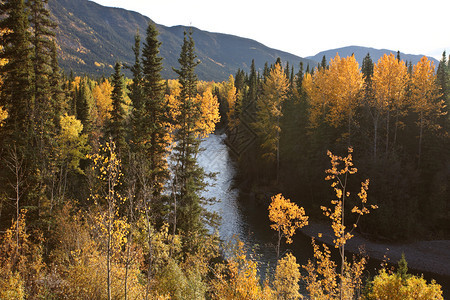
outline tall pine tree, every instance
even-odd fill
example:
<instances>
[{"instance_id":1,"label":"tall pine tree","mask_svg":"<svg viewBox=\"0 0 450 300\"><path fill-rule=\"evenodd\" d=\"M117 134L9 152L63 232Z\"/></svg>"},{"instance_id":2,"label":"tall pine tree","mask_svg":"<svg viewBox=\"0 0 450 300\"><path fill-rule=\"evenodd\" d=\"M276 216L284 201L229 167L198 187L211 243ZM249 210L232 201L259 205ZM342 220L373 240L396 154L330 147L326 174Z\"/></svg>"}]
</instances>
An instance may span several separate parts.
<instances>
[{"instance_id":1,"label":"tall pine tree","mask_svg":"<svg viewBox=\"0 0 450 300\"><path fill-rule=\"evenodd\" d=\"M149 160L150 166L150 183L154 201L159 202L163 191L164 186L168 179L168 168L166 158L168 154L168 146L167 111L164 94L165 88L164 82L161 77L162 65L162 59L159 55L159 48L161 44L158 40L158 32L154 24L149 23L145 42L142 55L142 74L143 108L143 119L144 123L139 126L141 132L137 134L141 136L140 140L144 142L144 156Z\"/></svg>"},{"instance_id":2,"label":"tall pine tree","mask_svg":"<svg viewBox=\"0 0 450 300\"><path fill-rule=\"evenodd\" d=\"M112 83L113 89L111 93L112 107L111 113L111 117L108 123L107 132L108 136L110 136L114 142L116 146L116 150L119 156L119 157L123 158L126 153L126 148L127 146L125 138L125 111L123 106L125 103L123 96L123 76L121 72L121 64L117 62L114 67L114 73L112 79Z\"/></svg>"},{"instance_id":3,"label":"tall pine tree","mask_svg":"<svg viewBox=\"0 0 450 300\"><path fill-rule=\"evenodd\" d=\"M201 118L199 103L196 99L197 91L197 76L195 73L195 68L199 63L196 59L194 43L192 36L192 32L186 33L185 31L183 44L179 60L180 69L174 71L178 74L178 78L181 85L178 125L179 127L175 134L176 145L174 149L174 160L176 164L174 174L176 185L176 191L175 196L178 203L175 203L177 208L176 215L177 224L173 224L180 230L186 233L203 232L205 228L203 221L206 221L207 212L203 206L204 199L199 195L205 186L204 180L205 176L204 170L198 164L196 158L200 150L200 144L199 133L196 124Z\"/></svg>"},{"instance_id":4,"label":"tall pine tree","mask_svg":"<svg viewBox=\"0 0 450 300\"><path fill-rule=\"evenodd\" d=\"M21 152L25 152L24 148L30 144L32 112L33 108L31 77L32 72L31 67L31 48L28 19L28 15L23 0L10 0L8 1L2 1L0 13L5 16L0 22L0 30L4 33L1 37L1 43L3 46L3 50L0 54L0 58L8 61L5 65L1 67L3 82L0 105L7 109L9 115L2 133L7 135L1 138L5 145L9 145L16 144Z\"/></svg>"},{"instance_id":5,"label":"tall pine tree","mask_svg":"<svg viewBox=\"0 0 450 300\"><path fill-rule=\"evenodd\" d=\"M137 151L142 143L141 134L142 129L140 128L144 125L143 116L143 102L142 79L142 68L140 58L140 44L141 42L139 32L137 32L135 36L135 43L132 49L134 53L135 61L134 65L130 69L133 75L132 82L129 86L129 97L132 103L131 120L131 128L130 137L132 142L133 148L133 152Z\"/></svg>"}]
</instances>

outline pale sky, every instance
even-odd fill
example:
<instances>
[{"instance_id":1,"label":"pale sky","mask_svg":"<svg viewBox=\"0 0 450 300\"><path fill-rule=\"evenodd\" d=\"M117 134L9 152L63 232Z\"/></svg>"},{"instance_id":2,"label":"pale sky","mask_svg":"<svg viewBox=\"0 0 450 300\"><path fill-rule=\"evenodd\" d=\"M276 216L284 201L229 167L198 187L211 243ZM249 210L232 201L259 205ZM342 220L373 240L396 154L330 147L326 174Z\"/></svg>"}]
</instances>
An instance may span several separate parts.
<instances>
[{"instance_id":1,"label":"pale sky","mask_svg":"<svg viewBox=\"0 0 450 300\"><path fill-rule=\"evenodd\" d=\"M220 1L210 0L92 0L104 6L119 7L139 12L159 24L169 26L180 25L193 26L202 30L230 34L252 39L262 43L269 47L288 52L303 57L314 55L321 51L353 45L400 51L409 54L424 54L440 59L443 51L450 52L450 0L429 0L425 1L407 0L279 0L272 1L268 0L224 0Z\"/></svg>"}]
</instances>

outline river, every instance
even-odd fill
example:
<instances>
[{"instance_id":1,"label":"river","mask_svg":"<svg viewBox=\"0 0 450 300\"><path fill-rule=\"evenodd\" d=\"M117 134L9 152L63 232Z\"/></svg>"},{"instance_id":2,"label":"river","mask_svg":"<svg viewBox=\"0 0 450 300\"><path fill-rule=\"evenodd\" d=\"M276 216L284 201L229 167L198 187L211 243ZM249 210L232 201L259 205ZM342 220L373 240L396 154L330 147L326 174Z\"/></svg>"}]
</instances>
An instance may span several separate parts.
<instances>
[{"instance_id":1,"label":"river","mask_svg":"<svg viewBox=\"0 0 450 300\"><path fill-rule=\"evenodd\" d=\"M275 247L276 239L275 232L270 229L270 223L267 209L259 207L250 199L240 198L239 190L234 185L236 170L235 162L231 156L230 152L224 142L225 134L213 134L203 140L201 145L204 150L198 155L198 162L206 172L216 173L215 179L210 181L211 186L204 192L203 196L218 199L209 209L218 213L222 219L218 230L222 241L229 241L236 237L243 241L247 248L254 252L260 271L260 275L264 278L267 269L270 273L276 264L276 252ZM282 247L282 251L292 251L300 265L305 265L312 256L311 238L298 232L294 237L293 244ZM443 287L445 298L450 297L450 279L446 276L425 273L424 277L428 280L435 278ZM370 259L367 267L373 275L380 266L380 261ZM301 287L301 292L304 292L304 287Z\"/></svg>"}]
</instances>

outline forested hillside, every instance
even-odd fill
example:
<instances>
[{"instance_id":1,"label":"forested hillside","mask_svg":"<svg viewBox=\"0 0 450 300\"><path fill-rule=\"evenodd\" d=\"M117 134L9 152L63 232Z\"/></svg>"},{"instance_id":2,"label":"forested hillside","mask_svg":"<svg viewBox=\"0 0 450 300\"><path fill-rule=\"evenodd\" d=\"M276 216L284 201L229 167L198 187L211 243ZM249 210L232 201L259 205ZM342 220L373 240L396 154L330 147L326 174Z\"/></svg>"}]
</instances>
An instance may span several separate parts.
<instances>
[{"instance_id":1,"label":"forested hillside","mask_svg":"<svg viewBox=\"0 0 450 300\"><path fill-rule=\"evenodd\" d=\"M54 21L59 25L56 31L60 56L60 65L67 75L72 71L77 75L89 74L98 76L103 75L107 76L113 71L113 67L116 61L120 61L129 66L133 64L133 57L129 50L129 45L133 43L133 38L137 31L143 36L150 19L138 13L116 8L104 7L88 0L49 0L49 7L52 13ZM269 48L255 41L230 35L207 32L193 27L193 36L197 43L196 52L198 59L203 62L197 69L197 74L201 80L214 80L219 81L226 80L229 74L234 74L238 69L249 70L249 63L254 58L257 68L262 70L264 63L280 57L285 61L290 61L297 66L300 61L316 65L316 62L281 51ZM161 25L155 24L160 34L161 48L161 57L164 57L162 76L167 79L173 79L177 76L171 69L177 65L178 54L183 41L183 32L188 28L181 26L168 27ZM124 70L125 74L130 75L129 70Z\"/></svg>"},{"instance_id":2,"label":"forested hillside","mask_svg":"<svg viewBox=\"0 0 450 300\"><path fill-rule=\"evenodd\" d=\"M151 21L126 45L131 61L115 60L109 74L99 77L67 75L62 72L58 60L58 29L45 0L6 0L0 6L0 135L0 299L300 299L304 295L326 299L443 299L441 285L407 273L406 259L401 259L397 272L383 267L372 277L366 278L366 257L346 258L345 246L355 229L375 239L448 238L449 206L449 137L448 92L449 66L445 52L437 69L426 57L412 67L392 55L386 55L376 62L366 57L361 69L353 56L342 58L338 56L314 69L291 65L280 58L267 62L260 73L252 59L248 74L242 68L222 82L200 81L197 74L203 63L198 60L193 30L183 31L181 46L170 49L178 58L174 67L176 79L165 80L161 41L157 27ZM227 133L227 143L237 158L240 172L236 182L244 192L249 189L258 194L276 235L277 263L264 277L252 252L256 245L245 247L240 240L224 241L214 232L221 217L207 208L218 199L206 198L203 193L213 179L198 163L202 139L214 133L217 125ZM293 243L295 231L323 215L333 232L335 253L312 240L313 257L302 267L284 246ZM98 34L88 31L85 38L91 37L102 47ZM76 23L68 12L68 25L81 28L83 23ZM77 41L81 53L92 51ZM125 62L129 66L130 77L123 76ZM281 192L267 195L269 189ZM105 41L104 47L113 47Z\"/></svg>"}]
</instances>

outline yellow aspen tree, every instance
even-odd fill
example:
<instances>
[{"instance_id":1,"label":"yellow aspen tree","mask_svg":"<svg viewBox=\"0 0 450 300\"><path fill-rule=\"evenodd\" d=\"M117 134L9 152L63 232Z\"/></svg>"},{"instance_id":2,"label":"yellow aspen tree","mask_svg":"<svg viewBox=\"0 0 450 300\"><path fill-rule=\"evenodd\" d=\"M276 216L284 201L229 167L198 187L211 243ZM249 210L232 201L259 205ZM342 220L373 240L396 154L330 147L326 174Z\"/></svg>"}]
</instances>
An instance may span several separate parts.
<instances>
[{"instance_id":1,"label":"yellow aspen tree","mask_svg":"<svg viewBox=\"0 0 450 300\"><path fill-rule=\"evenodd\" d=\"M56 171L60 174L56 174L55 179L57 180L55 193L58 201L62 202L66 193L67 181L67 176L69 171L74 171L80 174L84 174L83 170L79 167L80 160L84 158L90 147L88 145L88 138L87 134L82 134L83 128L81 121L76 119L75 116L71 116L64 114L60 119L60 131L56 138L58 146L55 157L58 168Z\"/></svg>"},{"instance_id":2,"label":"yellow aspen tree","mask_svg":"<svg viewBox=\"0 0 450 300\"><path fill-rule=\"evenodd\" d=\"M368 179L361 183L360 191L357 195L361 203L353 207L351 212L357 214L357 220L351 225L351 229L347 231L347 226L345 222L345 208L346 200L350 198L351 194L347 189L348 179L349 175L355 174L357 170L352 161L352 155L353 149L349 146L347 157L342 157L334 155L329 151L327 153L331 161L331 168L324 171L328 174L325 180L332 180L331 187L335 190L336 199L331 200L332 208L322 206L321 208L326 216L330 218L332 227L334 234L334 238L333 242L335 246L339 251L341 261L340 284L339 294L341 299L345 298L344 295L349 292L348 285L353 286L359 284L358 279L361 275L363 266L365 262L363 258L359 263L354 263L352 267L346 262L345 255L345 245L353 236L352 232L357 226L360 216L371 212L367 207L367 192L369 184ZM344 276L349 273L349 270L353 272L353 276L348 277ZM371 209L376 209L377 205L371 205Z\"/></svg>"},{"instance_id":3,"label":"yellow aspen tree","mask_svg":"<svg viewBox=\"0 0 450 300\"><path fill-rule=\"evenodd\" d=\"M313 75L307 73L303 81L304 89L308 95L310 108L309 111L309 121L312 128L317 128L324 121L328 111L329 107L329 89L327 89L327 76L326 69L322 68L315 71Z\"/></svg>"},{"instance_id":4,"label":"yellow aspen tree","mask_svg":"<svg viewBox=\"0 0 450 300\"><path fill-rule=\"evenodd\" d=\"M307 274L302 276L306 283L306 288L309 294L312 299L354 299L358 294L362 287L362 276L365 266L366 261L363 257L359 261L347 262L345 255L345 245L349 239L353 237L352 232L357 226L359 219L362 215L370 213L369 207L376 210L376 205L367 205L367 192L369 183L368 179L361 183L360 191L358 194L358 204L353 207L351 212L357 215L356 221L350 226L346 225L344 221L345 205L346 200L351 196L347 188L349 175L355 174L357 170L352 161L352 148L348 148L348 156L344 157L337 156L328 151L328 155L331 161L331 168L325 171L327 175L325 179L332 181L331 186L335 190L336 198L331 201L332 207L321 207L325 215L330 218L334 237L333 244L339 251L341 262L341 269L339 274L336 270L338 265L332 258L330 248L323 243L323 251L315 242L313 237L312 242L315 261L308 260L308 264L302 267L306 270ZM319 233L319 239L323 234ZM350 231L347 227L351 227Z\"/></svg>"},{"instance_id":5,"label":"yellow aspen tree","mask_svg":"<svg viewBox=\"0 0 450 300\"><path fill-rule=\"evenodd\" d=\"M208 87L201 95L197 94L196 100L199 104L200 111L201 117L196 124L196 132L198 132L200 137L205 138L215 130L215 124L220 121L219 107L219 103L216 96L215 97L212 93L211 87Z\"/></svg>"},{"instance_id":6,"label":"yellow aspen tree","mask_svg":"<svg viewBox=\"0 0 450 300\"><path fill-rule=\"evenodd\" d=\"M212 296L213 299L227 299L231 300L236 299L265 299L260 283L260 279L258 275L257 262L247 257L243 242L238 240L235 244L230 244L231 255L226 261L226 263L216 265L214 272L215 276L211 283L213 293ZM265 294L271 290L265 289Z\"/></svg>"},{"instance_id":7,"label":"yellow aspen tree","mask_svg":"<svg viewBox=\"0 0 450 300\"><path fill-rule=\"evenodd\" d=\"M437 84L434 64L425 56L413 67L412 82L412 94L411 105L413 109L419 116L418 124L419 128L418 164L420 165L423 135L425 127L432 129L439 129L439 125L434 122L443 112L444 102L439 100L440 95L439 88Z\"/></svg>"},{"instance_id":8,"label":"yellow aspen tree","mask_svg":"<svg viewBox=\"0 0 450 300\"><path fill-rule=\"evenodd\" d=\"M320 88L322 91L327 89L328 101L330 108L329 112L326 118L329 123L336 128L345 122L347 122L348 132L348 143L350 146L351 126L355 112L359 103L359 94L363 86L363 77L358 63L353 55L346 58L341 58L337 54L334 59L331 59L329 68L324 71L327 73L326 80L326 85Z\"/></svg>"},{"instance_id":9,"label":"yellow aspen tree","mask_svg":"<svg viewBox=\"0 0 450 300\"><path fill-rule=\"evenodd\" d=\"M180 114L179 106L180 104L179 99L181 88L179 81L171 79L167 81L168 90L165 95L165 100L167 107L167 119L168 121L166 125L168 129L169 135L169 141L168 145L172 148L174 145L172 138L174 132L179 128L179 124L176 121Z\"/></svg>"},{"instance_id":10,"label":"yellow aspen tree","mask_svg":"<svg viewBox=\"0 0 450 300\"><path fill-rule=\"evenodd\" d=\"M273 283L274 288L276 296L276 299L298 299L302 298L299 292L300 287L298 283L301 277L299 267L301 265L297 264L296 257L290 253L279 260L275 271L275 275Z\"/></svg>"},{"instance_id":11,"label":"yellow aspen tree","mask_svg":"<svg viewBox=\"0 0 450 300\"><path fill-rule=\"evenodd\" d=\"M0 107L0 127L4 126L3 125L3 122L8 116L7 110L4 110L3 107Z\"/></svg>"},{"instance_id":12,"label":"yellow aspen tree","mask_svg":"<svg viewBox=\"0 0 450 300\"><path fill-rule=\"evenodd\" d=\"M374 277L371 290L368 296L368 299L390 300L402 300L406 299L417 300L443 300L442 290L440 285L433 280L428 285L424 277L411 276L405 280L396 274L388 274L385 269L382 269L379 274Z\"/></svg>"},{"instance_id":13,"label":"yellow aspen tree","mask_svg":"<svg viewBox=\"0 0 450 300\"><path fill-rule=\"evenodd\" d=\"M264 150L263 157L267 159L268 161L276 163L276 171L277 183L279 178L279 155L280 125L280 119L282 116L281 106L287 96L287 92L289 87L289 82L280 64L277 63L273 69L270 72L266 80L263 84L262 91L263 89L262 96L257 101L257 119L253 126L259 134L261 139L261 146Z\"/></svg>"},{"instance_id":14,"label":"yellow aspen tree","mask_svg":"<svg viewBox=\"0 0 450 300\"><path fill-rule=\"evenodd\" d=\"M217 97L212 92L212 85L209 83L202 82L198 84L202 92L197 94L193 101L199 108L201 116L197 121L193 129L198 134L196 135L203 138L214 132L216 124L220 121L219 104ZM180 115L180 104L179 98L181 90L181 86L178 80L168 80L168 87L169 93L164 96L168 107L168 120L176 120ZM175 122L169 122L166 124L170 129L171 134L181 126Z\"/></svg>"},{"instance_id":15,"label":"yellow aspen tree","mask_svg":"<svg viewBox=\"0 0 450 300\"><path fill-rule=\"evenodd\" d=\"M236 128L237 125L238 127L238 121L236 107L237 93L236 88L234 82L234 77L230 74L228 82L225 83L225 90L226 102L228 106L227 116L228 126L232 129Z\"/></svg>"},{"instance_id":16,"label":"yellow aspen tree","mask_svg":"<svg viewBox=\"0 0 450 300\"><path fill-rule=\"evenodd\" d=\"M404 61L399 61L392 53L388 56L386 54L378 60L374 67L374 72L372 78L373 85L375 96L374 102L369 104L373 110L372 116L374 127L374 158L377 154L378 125L381 118L384 115L386 119L386 133L385 150L387 155L389 150L390 136L390 121L392 112L396 112L397 116L398 116L405 106L406 92L406 87L408 80L407 68Z\"/></svg>"},{"instance_id":17,"label":"yellow aspen tree","mask_svg":"<svg viewBox=\"0 0 450 300\"><path fill-rule=\"evenodd\" d=\"M285 237L288 244L292 243L292 237L297 229L308 225L308 216L305 215L305 211L303 207L299 207L288 199L284 198L281 194L277 194L271 198L271 203L268 208L269 212L269 220L275 224L270 225L272 229L276 230L278 234L277 249L277 258L279 257L281 238Z\"/></svg>"},{"instance_id":18,"label":"yellow aspen tree","mask_svg":"<svg viewBox=\"0 0 450 300\"><path fill-rule=\"evenodd\" d=\"M46 266L42 257L42 246L43 238L41 233L37 232L32 233L27 231L26 220L26 210L22 209L16 220L13 221L11 227L0 234L0 299L27 299L31 291L37 294L42 291L41 281L44 276L43 272ZM30 241L32 235L34 242Z\"/></svg>"},{"instance_id":19,"label":"yellow aspen tree","mask_svg":"<svg viewBox=\"0 0 450 300\"><path fill-rule=\"evenodd\" d=\"M112 106L111 91L112 93L113 88L110 82L106 78L106 80L99 84L94 87L92 93L97 109L98 114L96 121L98 127L103 128L108 120L109 120L111 116L110 113L113 107Z\"/></svg>"},{"instance_id":20,"label":"yellow aspen tree","mask_svg":"<svg viewBox=\"0 0 450 300\"><path fill-rule=\"evenodd\" d=\"M115 148L115 144L110 138L110 141L105 143L105 145L100 147L99 152L87 157L93 161L92 171L97 171L98 175L98 179L102 182L102 189L101 194L90 195L96 203L105 202L107 207L105 218L106 243L107 277L107 291L108 299L112 298L111 294L112 288L111 262L113 254L113 244L115 224L118 212L118 202L126 200L117 192L117 188L120 183L120 180L123 174L121 172L121 162Z\"/></svg>"}]
</instances>

